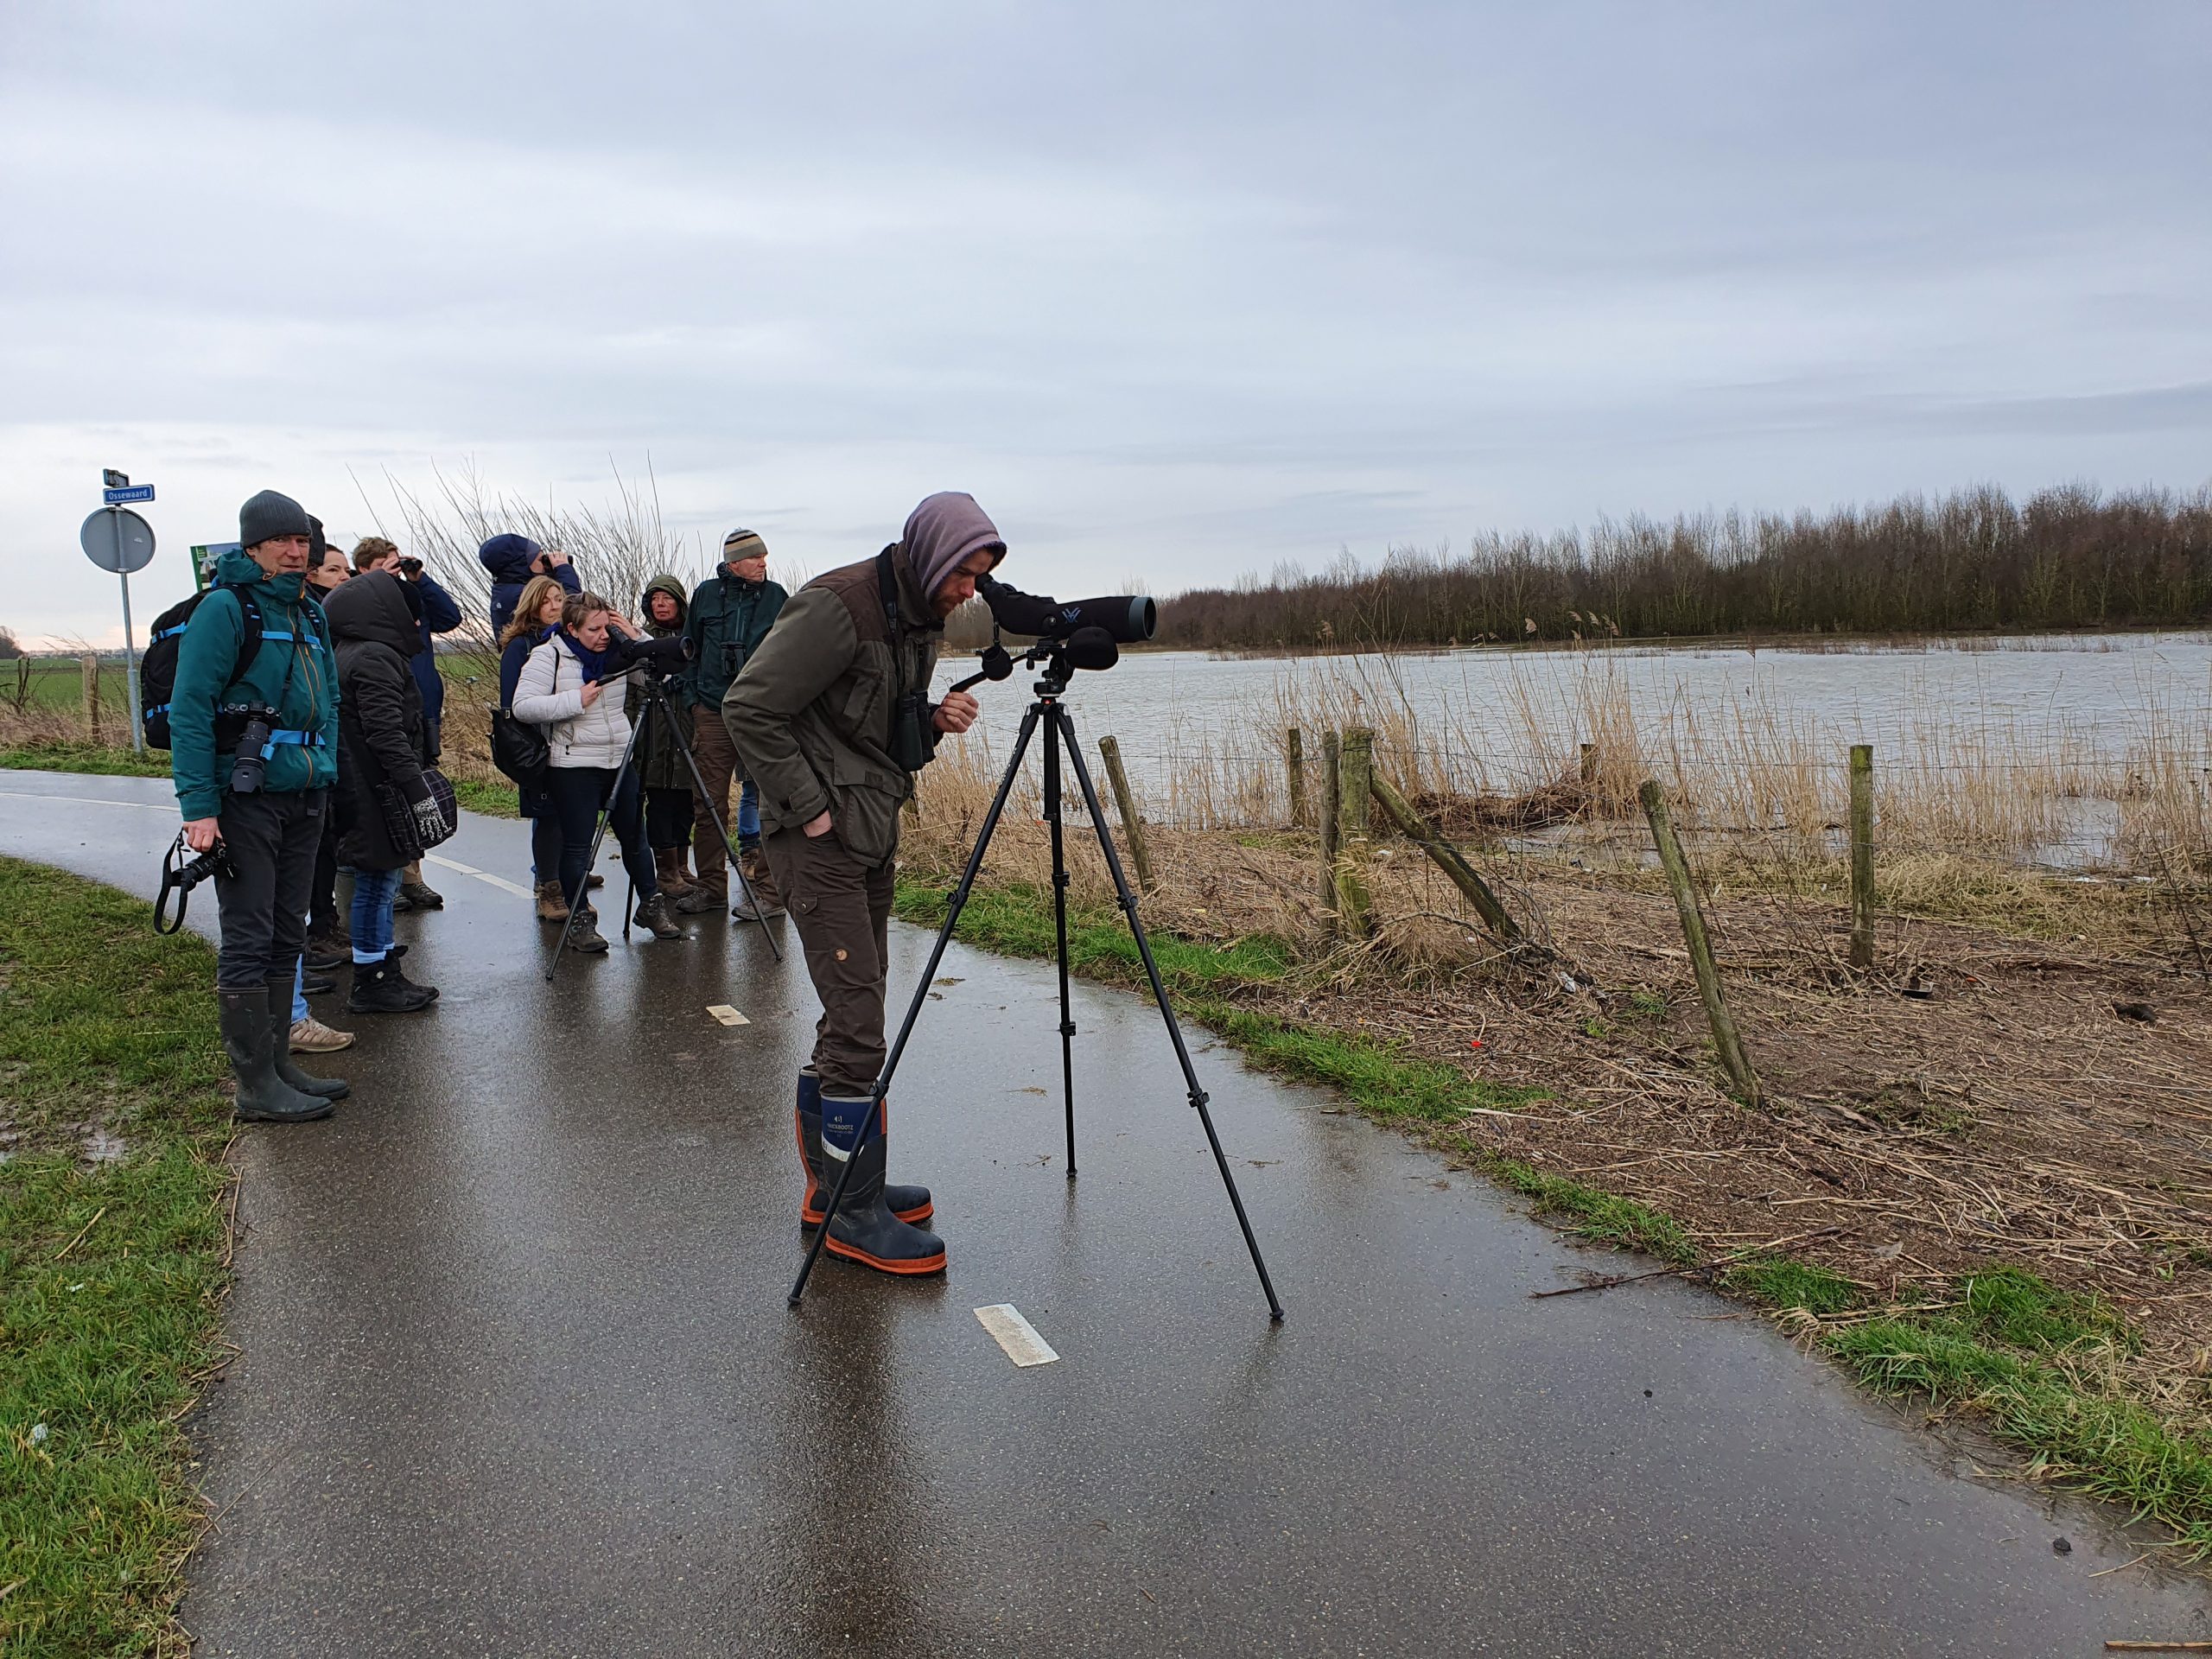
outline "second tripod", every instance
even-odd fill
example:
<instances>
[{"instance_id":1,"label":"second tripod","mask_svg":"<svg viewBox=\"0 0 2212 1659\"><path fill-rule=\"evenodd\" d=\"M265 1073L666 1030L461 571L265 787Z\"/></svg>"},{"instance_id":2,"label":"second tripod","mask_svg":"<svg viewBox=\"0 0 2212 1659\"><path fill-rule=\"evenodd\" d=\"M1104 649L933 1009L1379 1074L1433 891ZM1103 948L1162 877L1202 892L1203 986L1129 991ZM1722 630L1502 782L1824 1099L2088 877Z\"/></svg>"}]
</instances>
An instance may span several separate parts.
<instances>
[{"instance_id":1,"label":"second tripod","mask_svg":"<svg viewBox=\"0 0 2212 1659\"><path fill-rule=\"evenodd\" d=\"M705 802L721 842L721 851L734 868L747 908L778 962L782 960L780 949L765 919L745 872L741 852L731 838L719 803L712 798L660 678L648 674L639 682L648 698L639 720L634 723L613 785L598 814L585 868L587 873L595 867L609 823L625 786L635 781L640 740L657 718L662 722L684 760L697 798ZM568 941L586 904L588 885L569 898L569 915L543 978L551 983L567 951ZM630 925L635 899L634 889L626 898L623 912L626 935Z\"/></svg>"}]
</instances>

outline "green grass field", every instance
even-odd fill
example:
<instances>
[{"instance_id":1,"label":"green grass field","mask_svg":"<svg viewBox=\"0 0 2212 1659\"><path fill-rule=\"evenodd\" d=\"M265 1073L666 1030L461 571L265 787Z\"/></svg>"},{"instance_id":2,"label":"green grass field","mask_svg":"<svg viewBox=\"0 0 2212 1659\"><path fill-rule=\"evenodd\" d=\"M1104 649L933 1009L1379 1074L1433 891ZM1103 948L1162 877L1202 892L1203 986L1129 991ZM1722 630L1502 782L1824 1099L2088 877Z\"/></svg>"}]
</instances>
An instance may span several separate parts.
<instances>
[{"instance_id":1,"label":"green grass field","mask_svg":"<svg viewBox=\"0 0 2212 1659\"><path fill-rule=\"evenodd\" d=\"M11 708L74 713L83 708L83 676L77 658L25 658L0 662L0 702ZM104 713L111 709L127 721L127 674L123 661L104 659L99 671L100 696Z\"/></svg>"},{"instance_id":2,"label":"green grass field","mask_svg":"<svg viewBox=\"0 0 2212 1659\"><path fill-rule=\"evenodd\" d=\"M144 901L48 868L0 858L0 1128L9 1156L0 1165L0 1656L108 1656L184 1650L172 1615L183 1591L182 1564L203 1523L181 1420L219 1358L219 1299L226 1281L229 1109L214 1014L213 949L194 935L156 936Z\"/></svg>"}]
</instances>

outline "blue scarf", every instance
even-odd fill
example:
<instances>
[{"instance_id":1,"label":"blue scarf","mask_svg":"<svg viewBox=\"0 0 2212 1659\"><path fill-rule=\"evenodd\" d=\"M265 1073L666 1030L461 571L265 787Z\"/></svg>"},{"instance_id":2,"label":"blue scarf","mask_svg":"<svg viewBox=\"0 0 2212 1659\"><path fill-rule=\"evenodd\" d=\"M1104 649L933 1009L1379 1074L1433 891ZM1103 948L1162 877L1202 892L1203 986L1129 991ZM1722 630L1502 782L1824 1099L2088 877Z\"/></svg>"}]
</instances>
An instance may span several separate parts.
<instances>
[{"instance_id":1,"label":"blue scarf","mask_svg":"<svg viewBox=\"0 0 2212 1659\"><path fill-rule=\"evenodd\" d=\"M593 651L583 645L575 635L563 626L557 630L559 638L567 645L578 661L582 671L584 683L588 683L600 680L604 671L606 653L602 651Z\"/></svg>"}]
</instances>

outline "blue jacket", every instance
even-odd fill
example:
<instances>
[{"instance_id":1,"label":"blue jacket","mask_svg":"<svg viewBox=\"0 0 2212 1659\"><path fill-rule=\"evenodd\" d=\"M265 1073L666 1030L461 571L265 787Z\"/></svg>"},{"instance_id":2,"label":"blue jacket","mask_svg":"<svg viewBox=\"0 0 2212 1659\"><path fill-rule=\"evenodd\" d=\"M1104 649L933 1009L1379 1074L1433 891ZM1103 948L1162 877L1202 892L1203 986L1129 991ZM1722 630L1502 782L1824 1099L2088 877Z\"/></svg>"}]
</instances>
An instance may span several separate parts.
<instances>
[{"instance_id":1,"label":"blue jacket","mask_svg":"<svg viewBox=\"0 0 2212 1659\"><path fill-rule=\"evenodd\" d=\"M530 565L543 550L538 543L520 535L507 533L492 537L480 546L478 558L491 577L490 621L495 637L504 632L512 615L523 588L531 575ZM571 563L555 567L550 572L570 594L582 591L581 580Z\"/></svg>"},{"instance_id":2,"label":"blue jacket","mask_svg":"<svg viewBox=\"0 0 2212 1659\"><path fill-rule=\"evenodd\" d=\"M264 637L243 677L234 684L228 679L244 636L244 613L234 594L213 592L194 609L181 644L170 706L173 779L181 811L188 821L219 816L226 798L234 746L219 736L217 710L223 705L254 702L276 709L276 730L295 736L272 743L267 755L264 789L273 795L327 788L334 782L339 721L336 670L321 607L302 594L303 580L298 574L270 577L242 550L224 553L213 575L218 584L247 588L263 619Z\"/></svg>"},{"instance_id":3,"label":"blue jacket","mask_svg":"<svg viewBox=\"0 0 2212 1659\"><path fill-rule=\"evenodd\" d=\"M499 670L499 707L503 709L511 709L521 670L532 651L550 635L552 630L546 629L517 637L506 645L502 653Z\"/></svg>"},{"instance_id":4,"label":"blue jacket","mask_svg":"<svg viewBox=\"0 0 2212 1659\"><path fill-rule=\"evenodd\" d=\"M422 604L421 648L410 660L410 667L421 695L425 719L434 728L441 719L445 690L443 680L435 663L433 636L458 628L462 620L461 610L448 593L425 572L412 583Z\"/></svg>"}]
</instances>

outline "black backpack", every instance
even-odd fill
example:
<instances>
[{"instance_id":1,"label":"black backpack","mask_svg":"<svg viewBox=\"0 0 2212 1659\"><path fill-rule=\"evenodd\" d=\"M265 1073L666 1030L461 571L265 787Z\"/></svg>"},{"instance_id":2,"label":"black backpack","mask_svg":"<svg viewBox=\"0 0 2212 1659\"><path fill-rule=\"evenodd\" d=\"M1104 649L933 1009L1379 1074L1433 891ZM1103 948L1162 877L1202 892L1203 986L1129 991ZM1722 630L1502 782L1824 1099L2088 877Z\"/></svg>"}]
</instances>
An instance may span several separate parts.
<instances>
[{"instance_id":1,"label":"black backpack","mask_svg":"<svg viewBox=\"0 0 2212 1659\"><path fill-rule=\"evenodd\" d=\"M168 717L182 636L197 608L215 593L227 591L233 594L242 611L244 630L238 655L225 688L242 678L249 670L264 637L264 622L257 602L243 587L219 584L209 587L158 614L139 669L142 720L146 744L163 750L172 747Z\"/></svg>"}]
</instances>

